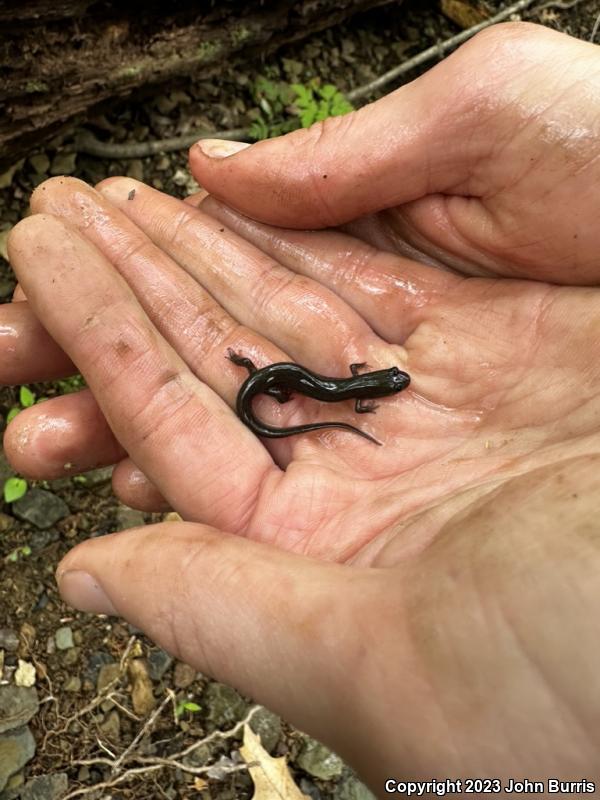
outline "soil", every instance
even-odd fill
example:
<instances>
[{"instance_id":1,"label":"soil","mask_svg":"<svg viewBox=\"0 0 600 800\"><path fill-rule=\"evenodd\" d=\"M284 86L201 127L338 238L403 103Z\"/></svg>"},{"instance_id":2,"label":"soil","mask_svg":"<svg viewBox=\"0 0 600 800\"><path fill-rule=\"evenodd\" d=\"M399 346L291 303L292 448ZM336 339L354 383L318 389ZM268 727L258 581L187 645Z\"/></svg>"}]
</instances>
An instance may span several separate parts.
<instances>
[{"instance_id":1,"label":"soil","mask_svg":"<svg viewBox=\"0 0 600 800\"><path fill-rule=\"evenodd\" d=\"M139 767L141 756L167 758L216 730L227 730L247 713L250 701L169 658L140 633L123 622L73 611L62 603L55 587L54 570L59 559L79 540L163 518L124 508L112 494L107 470L97 470L81 478L31 483L30 488L52 493L67 505L59 519L50 525L24 521L18 503L0 505L0 691L13 683L19 660L34 664L40 709L28 723L36 742L36 755L12 776L0 798L15 798L35 776L60 777L39 796L51 798L86 790L90 798L251 798L253 789L247 771L236 770L240 735L203 745L184 762L187 769L171 765L137 774L111 788L94 790L94 786L111 780L111 763L127 750L125 765ZM369 81L406 58L457 33L461 28L441 13L437 3L409 1L400 10L392 6L365 13L336 28L277 52L275 57L224 69L218 80L197 78L167 85L147 96L139 95L84 122L87 129L106 142L147 141L180 135L206 124L219 130L249 126L257 112L251 89L258 76L290 82L305 82L319 75L345 92ZM186 150L139 159L107 160L69 151L75 139L76 130L63 133L0 178L0 232L8 229L27 213L29 192L50 175L68 173L94 183L110 175L128 174L169 193L184 197L196 188L186 169ZM275 716L265 713L257 722L268 750L277 756L286 755L296 782L312 798L347 800L370 797L346 765L338 764L329 777L323 777L327 753ZM588 41L600 8L600 0L584 1L569 9L547 8L527 17ZM30 385L37 398L50 397L82 385L76 381ZM19 387L0 388L0 432L8 411L19 402ZM9 302L14 284L7 264L0 260L0 302ZM150 726L147 715L162 702L168 690L173 696ZM11 473L0 452L0 483ZM192 769L216 763L209 774L195 775ZM508 4L496 2L487 4L494 12ZM146 723L145 734L133 742Z\"/></svg>"}]
</instances>

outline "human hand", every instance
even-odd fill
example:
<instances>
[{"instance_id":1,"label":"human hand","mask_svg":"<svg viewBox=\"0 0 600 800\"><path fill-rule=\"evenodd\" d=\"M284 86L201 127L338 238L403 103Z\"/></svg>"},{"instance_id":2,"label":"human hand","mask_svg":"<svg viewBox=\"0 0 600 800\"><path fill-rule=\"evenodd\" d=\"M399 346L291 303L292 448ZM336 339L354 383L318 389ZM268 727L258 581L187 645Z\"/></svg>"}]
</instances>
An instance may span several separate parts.
<instances>
[{"instance_id":1,"label":"human hand","mask_svg":"<svg viewBox=\"0 0 600 800\"><path fill-rule=\"evenodd\" d=\"M26 473L60 463L61 438L47 432L50 419L79 434L77 453L87 452L90 442L116 442L131 456L116 471L140 469L186 520L92 540L74 549L58 567L62 596L81 609L123 615L172 653L261 701L339 751L381 795L384 777L427 779L434 775L593 776L597 743L589 692L595 676L598 556L595 536L598 372L594 351L600 301L597 291L521 281L463 278L374 249L340 232L284 233L250 222L210 199L203 205L210 215L125 178L108 181L100 195L76 181L55 179L36 190L33 216L18 225L10 239L10 256L31 304L51 335L37 355L47 363L60 345L82 371L101 410L90 433L73 396L26 410L13 420L6 436L7 451ZM324 372L345 374L347 362L367 359L373 367L397 364L408 369L414 381L407 391L383 402L369 429L386 442L382 449L337 430L262 446L229 411L242 376L224 357L227 346L252 355L259 364L290 357ZM278 408L280 425L319 412L308 402ZM25 436L45 444L30 452L20 446ZM252 239L278 256L276 263L247 241Z\"/></svg>"},{"instance_id":2,"label":"human hand","mask_svg":"<svg viewBox=\"0 0 600 800\"><path fill-rule=\"evenodd\" d=\"M591 775L595 767L594 680L597 605L595 524L597 375L591 350L597 331L596 292L521 282L466 280L381 253L338 234L282 234L250 223L210 200L205 209L286 262L291 284L325 293L297 328L281 298L279 320L266 322L273 299L257 309L267 338L286 336L292 344L276 351L267 341L261 364L280 357L282 351L317 369L320 341L339 375L354 357L352 347L372 349L377 335L383 343L372 366L400 360L402 341L414 387L382 407L374 423L395 428L371 428L402 452L401 474L372 475L363 483L353 470L384 450L337 434L287 442L291 456L273 450L301 514L280 514L287 496L275 491L250 522L265 522L264 512L280 511L279 527L238 531L262 540L261 545L189 524L175 524L90 542L72 552L61 566L63 593L76 605L98 611L115 609L182 658L255 696L339 750L381 791L381 776L421 777L470 774ZM77 359L118 436L111 435L91 393L22 412L9 429L7 447L25 471L42 474L63 465L65 441L79 458L92 441L114 460L128 452L186 518L212 521L225 500L193 517L182 501L207 499L207 480L223 478L213 460L197 459L215 449L204 433L215 420L202 409L202 452L185 458L191 476L175 487L168 453L153 454L136 424L127 425L133 393L108 388L118 353L99 344ZM138 247L111 212L71 183L62 199L54 184L46 184L47 206L40 200L36 210L57 213L81 227L124 273L157 325L164 307L174 316L152 340L158 344L155 372L173 357L163 338L182 350L181 326L194 303L187 299L187 278L157 278L168 262L141 241L142 276L123 254ZM193 242L185 264L201 258L201 280L229 292L222 264L236 268L233 300L253 311L240 280L259 287L261 255L204 222L203 234L182 211L153 218L156 204L148 195L144 225L163 246L175 220L179 241ZM314 508L297 490L296 477L309 475L311 447L316 477L359 485L345 514L338 514L340 547L328 517L286 539L292 519L309 519ZM30 264L30 280L39 283L33 310L53 317L61 342L72 355L78 345L64 328L68 315ZM114 482L122 497L150 505L158 500L132 460L119 465ZM91 256L92 280L81 273L81 254L74 245L62 281L80 294L87 281L109 277L101 292L109 295L116 276ZM14 370L70 369L60 350L36 327L34 357ZM56 232L34 217L21 230L23 255L32 244L44 258ZM119 301L114 333L148 327L129 295ZM305 560L265 546L265 542L355 564L350 571ZM196 331L210 330L213 349L223 317L208 305ZM36 319L25 303L16 324L15 353L26 339L19 334ZM235 465L235 480L244 482L245 449L220 454ZM209 381L229 402L241 377L237 374L227 395L215 370ZM132 378L139 406L153 375ZM322 507L336 515L339 493L322 494ZM330 342L313 320L337 319ZM348 307L367 326L357 333L341 307ZM401 438L425 433L412 455ZM64 273L48 258L46 282ZM48 428L59 419L64 425L62 443ZM348 269L346 282L339 280L339 258ZM37 451L22 452L24 433ZM211 394L202 390L201 399L212 413ZM178 442L190 431L174 423ZM310 330L309 350L298 332ZM425 454L435 437L442 448ZM82 420L81 398L88 412L88 425ZM387 523L388 503L398 515ZM186 289L170 302L180 281ZM203 356L184 349L184 359ZM323 476L320 464L335 467ZM523 330L524 346L513 340ZM211 265L210 248L220 249ZM45 413L45 428L34 414Z\"/></svg>"},{"instance_id":3,"label":"human hand","mask_svg":"<svg viewBox=\"0 0 600 800\"><path fill-rule=\"evenodd\" d=\"M415 81L352 114L333 118L280 138L261 142L235 154L236 143L201 141L190 150L190 167L201 185L214 196L252 218L276 225L295 228L318 228L352 222L352 230L383 249L427 256L431 261L473 275L524 277L574 284L595 284L600 274L596 229L600 203L596 189L600 176L598 117L600 90L598 47L534 24L509 23L486 29ZM205 155L212 147L215 159Z\"/></svg>"}]
</instances>

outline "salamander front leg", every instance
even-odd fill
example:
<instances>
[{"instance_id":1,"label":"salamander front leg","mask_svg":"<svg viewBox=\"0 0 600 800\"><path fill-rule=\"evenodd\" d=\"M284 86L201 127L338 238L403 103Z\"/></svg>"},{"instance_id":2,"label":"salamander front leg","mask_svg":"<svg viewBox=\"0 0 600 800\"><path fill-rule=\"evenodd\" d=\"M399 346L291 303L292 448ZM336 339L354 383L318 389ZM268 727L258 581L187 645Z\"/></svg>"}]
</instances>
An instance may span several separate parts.
<instances>
[{"instance_id":1,"label":"salamander front leg","mask_svg":"<svg viewBox=\"0 0 600 800\"><path fill-rule=\"evenodd\" d=\"M250 359L239 354L234 351L230 348L228 348L228 353L227 358L235 364L235 365L243 367L247 369L249 374L252 374L257 371L257 367L255 365Z\"/></svg>"}]
</instances>

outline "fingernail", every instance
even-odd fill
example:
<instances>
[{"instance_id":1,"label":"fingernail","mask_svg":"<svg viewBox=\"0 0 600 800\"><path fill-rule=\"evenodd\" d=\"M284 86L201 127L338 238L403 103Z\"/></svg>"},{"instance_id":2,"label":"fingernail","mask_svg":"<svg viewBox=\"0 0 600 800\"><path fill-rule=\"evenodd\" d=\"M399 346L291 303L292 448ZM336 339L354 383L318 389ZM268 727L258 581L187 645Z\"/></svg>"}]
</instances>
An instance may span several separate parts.
<instances>
[{"instance_id":1,"label":"fingernail","mask_svg":"<svg viewBox=\"0 0 600 800\"><path fill-rule=\"evenodd\" d=\"M233 155L250 146L249 143L235 141L215 139L202 139L195 144L201 150L203 154L211 158L224 158Z\"/></svg>"},{"instance_id":2,"label":"fingernail","mask_svg":"<svg viewBox=\"0 0 600 800\"><path fill-rule=\"evenodd\" d=\"M63 600L69 605L81 611L99 614L117 615L116 610L100 585L90 574L81 570L68 570L57 574L58 587Z\"/></svg>"}]
</instances>

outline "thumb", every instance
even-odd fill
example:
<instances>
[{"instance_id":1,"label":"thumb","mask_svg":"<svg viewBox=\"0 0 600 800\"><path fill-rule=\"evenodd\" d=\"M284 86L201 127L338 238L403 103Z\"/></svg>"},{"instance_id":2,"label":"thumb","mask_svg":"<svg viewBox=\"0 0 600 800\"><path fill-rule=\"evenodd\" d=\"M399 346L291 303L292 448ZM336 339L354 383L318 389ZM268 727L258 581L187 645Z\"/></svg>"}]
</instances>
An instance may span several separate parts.
<instances>
[{"instance_id":1,"label":"thumb","mask_svg":"<svg viewBox=\"0 0 600 800\"><path fill-rule=\"evenodd\" d=\"M202 187L225 203L261 222L295 228L322 227L340 224L363 215L420 198L428 194L450 192L464 184L472 165L484 162L494 144L495 107L492 97L503 77L503 67L510 76L514 71L514 53L503 61L490 38L506 39L511 26L499 26L500 32L480 34L439 65L411 83L373 103L347 115L328 118L312 127L251 145L215 139L200 140L190 150L190 168ZM490 47L495 54L493 83L474 79L474 70L486 70L481 61Z\"/></svg>"},{"instance_id":2,"label":"thumb","mask_svg":"<svg viewBox=\"0 0 600 800\"><path fill-rule=\"evenodd\" d=\"M365 637L370 637L368 615L357 611L373 593L375 571L322 563L198 524L168 522L86 541L69 552L56 570L60 591L66 602L84 611L121 615L177 658L236 688L332 746L341 747L335 727L347 704L348 680L360 681L360 667L347 668L364 662ZM361 636L362 619L366 630Z\"/></svg>"}]
</instances>

